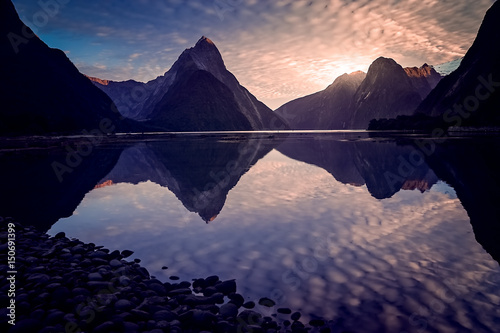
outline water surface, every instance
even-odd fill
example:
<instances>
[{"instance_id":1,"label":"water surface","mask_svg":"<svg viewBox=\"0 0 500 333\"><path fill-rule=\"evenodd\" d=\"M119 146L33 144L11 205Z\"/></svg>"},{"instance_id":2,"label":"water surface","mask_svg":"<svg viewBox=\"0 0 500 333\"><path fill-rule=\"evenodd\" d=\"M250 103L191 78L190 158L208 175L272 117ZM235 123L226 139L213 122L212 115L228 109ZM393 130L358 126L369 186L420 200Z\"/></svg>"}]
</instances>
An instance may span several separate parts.
<instances>
[{"instance_id":1,"label":"water surface","mask_svg":"<svg viewBox=\"0 0 500 333\"><path fill-rule=\"evenodd\" d=\"M220 137L196 137L95 147L94 151L60 181L54 176L53 161L65 162L67 151L61 149L4 154L3 174L11 174L6 182L12 191L4 210L23 219L38 219L40 227L54 234L63 230L69 236L115 249L130 249L151 274L164 281L174 274L185 280L217 274L223 279L237 278L239 292L252 301L268 295L279 303L268 313L275 313L279 306L301 311L307 319L318 316L330 319L334 331L379 332L495 332L500 323L500 279L498 238L499 212L496 203L499 199L498 156L500 141L489 138L451 138L426 152L419 147L433 147L434 140L416 141L422 138L375 138L359 133L308 134L300 135L253 136L249 134ZM35 207L34 213L20 207Z\"/></svg>"}]
</instances>

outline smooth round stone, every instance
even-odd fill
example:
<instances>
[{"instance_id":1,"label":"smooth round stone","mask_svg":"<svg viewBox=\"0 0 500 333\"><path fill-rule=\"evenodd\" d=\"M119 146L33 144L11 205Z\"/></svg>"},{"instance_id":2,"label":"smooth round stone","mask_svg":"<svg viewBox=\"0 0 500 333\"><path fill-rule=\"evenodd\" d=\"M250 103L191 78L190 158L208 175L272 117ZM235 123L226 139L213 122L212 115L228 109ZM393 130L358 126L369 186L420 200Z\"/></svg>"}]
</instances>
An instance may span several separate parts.
<instances>
[{"instance_id":1,"label":"smooth round stone","mask_svg":"<svg viewBox=\"0 0 500 333\"><path fill-rule=\"evenodd\" d=\"M135 332L139 331L139 325L135 324L137 323L128 322L124 322L123 325L124 332Z\"/></svg>"},{"instance_id":2,"label":"smooth round stone","mask_svg":"<svg viewBox=\"0 0 500 333\"><path fill-rule=\"evenodd\" d=\"M65 315L65 313L61 311L58 310L48 313L45 319L45 325L51 325L59 323L64 317Z\"/></svg>"},{"instance_id":3,"label":"smooth round stone","mask_svg":"<svg viewBox=\"0 0 500 333\"><path fill-rule=\"evenodd\" d=\"M10 328L9 333L20 333L37 332L43 328L42 323L38 320L30 318L29 319L17 320L15 325Z\"/></svg>"},{"instance_id":4,"label":"smooth round stone","mask_svg":"<svg viewBox=\"0 0 500 333\"><path fill-rule=\"evenodd\" d=\"M135 252L128 250L123 250L121 253L121 255L125 258L126 258L132 255Z\"/></svg>"},{"instance_id":5,"label":"smooth round stone","mask_svg":"<svg viewBox=\"0 0 500 333\"><path fill-rule=\"evenodd\" d=\"M49 281L50 279L49 275L38 273L36 274L32 274L25 280L29 283L45 283Z\"/></svg>"},{"instance_id":6,"label":"smooth round stone","mask_svg":"<svg viewBox=\"0 0 500 333\"><path fill-rule=\"evenodd\" d=\"M225 318L233 318L237 316L238 312L238 308L235 304L229 303L222 305L219 310L220 315Z\"/></svg>"},{"instance_id":7,"label":"smooth round stone","mask_svg":"<svg viewBox=\"0 0 500 333\"><path fill-rule=\"evenodd\" d=\"M259 300L259 305L261 305L267 307L272 307L276 305L276 303L272 300L266 297L264 297Z\"/></svg>"},{"instance_id":8,"label":"smooth round stone","mask_svg":"<svg viewBox=\"0 0 500 333\"><path fill-rule=\"evenodd\" d=\"M89 258L98 258L103 259L101 258L106 258L108 254L106 252L99 250L97 251L95 251L89 254Z\"/></svg>"},{"instance_id":9,"label":"smooth round stone","mask_svg":"<svg viewBox=\"0 0 500 333\"><path fill-rule=\"evenodd\" d=\"M92 332L97 333L106 333L114 330L115 326L115 323L111 321L107 321L96 327L94 329Z\"/></svg>"},{"instance_id":10,"label":"smooth round stone","mask_svg":"<svg viewBox=\"0 0 500 333\"><path fill-rule=\"evenodd\" d=\"M65 232L61 232L57 233L54 237L56 239L61 239L66 237Z\"/></svg>"},{"instance_id":11,"label":"smooth round stone","mask_svg":"<svg viewBox=\"0 0 500 333\"><path fill-rule=\"evenodd\" d=\"M255 306L256 305L255 302L251 301L249 301L245 303L241 306L247 309L253 309Z\"/></svg>"},{"instance_id":12,"label":"smooth round stone","mask_svg":"<svg viewBox=\"0 0 500 333\"><path fill-rule=\"evenodd\" d=\"M177 276L170 276L169 279L172 280L176 280L174 281L179 280L181 279Z\"/></svg>"},{"instance_id":13,"label":"smooth round stone","mask_svg":"<svg viewBox=\"0 0 500 333\"><path fill-rule=\"evenodd\" d=\"M215 275L214 276L210 276L205 279L206 286L213 286L219 281L219 277Z\"/></svg>"},{"instance_id":14,"label":"smooth round stone","mask_svg":"<svg viewBox=\"0 0 500 333\"><path fill-rule=\"evenodd\" d=\"M278 313L285 314L290 314L292 313L291 309L287 308L278 308L277 311Z\"/></svg>"},{"instance_id":15,"label":"smooth round stone","mask_svg":"<svg viewBox=\"0 0 500 333\"><path fill-rule=\"evenodd\" d=\"M320 319L313 319L309 321L309 324L314 327L320 327L325 325L325 321Z\"/></svg>"},{"instance_id":16,"label":"smooth round stone","mask_svg":"<svg viewBox=\"0 0 500 333\"><path fill-rule=\"evenodd\" d=\"M178 315L170 311L166 310L161 310L159 311L155 312L153 316L154 320L161 321L171 322L178 319Z\"/></svg>"},{"instance_id":17,"label":"smooth round stone","mask_svg":"<svg viewBox=\"0 0 500 333\"><path fill-rule=\"evenodd\" d=\"M223 293L224 295L228 295L231 293L235 293L237 288L235 280L228 280L217 284L214 286L217 291Z\"/></svg>"},{"instance_id":18,"label":"smooth round stone","mask_svg":"<svg viewBox=\"0 0 500 333\"><path fill-rule=\"evenodd\" d=\"M114 304L115 309L119 310L120 311L127 311L133 308L135 306L130 301L123 299L119 300Z\"/></svg>"},{"instance_id":19,"label":"smooth round stone","mask_svg":"<svg viewBox=\"0 0 500 333\"><path fill-rule=\"evenodd\" d=\"M114 259L110 261L109 265L113 268L117 268L123 266L123 264L120 260Z\"/></svg>"},{"instance_id":20,"label":"smooth round stone","mask_svg":"<svg viewBox=\"0 0 500 333\"><path fill-rule=\"evenodd\" d=\"M88 275L88 279L91 281L99 281L103 280L103 278L101 274L97 272L93 272L95 273L89 273Z\"/></svg>"},{"instance_id":21,"label":"smooth round stone","mask_svg":"<svg viewBox=\"0 0 500 333\"><path fill-rule=\"evenodd\" d=\"M291 319L294 321L298 321L300 319L301 315L299 312L296 312L291 315Z\"/></svg>"},{"instance_id":22,"label":"smooth round stone","mask_svg":"<svg viewBox=\"0 0 500 333\"><path fill-rule=\"evenodd\" d=\"M227 297L232 301L230 302L234 304L238 307L240 307L245 303L244 298L241 294L232 293Z\"/></svg>"}]
</instances>

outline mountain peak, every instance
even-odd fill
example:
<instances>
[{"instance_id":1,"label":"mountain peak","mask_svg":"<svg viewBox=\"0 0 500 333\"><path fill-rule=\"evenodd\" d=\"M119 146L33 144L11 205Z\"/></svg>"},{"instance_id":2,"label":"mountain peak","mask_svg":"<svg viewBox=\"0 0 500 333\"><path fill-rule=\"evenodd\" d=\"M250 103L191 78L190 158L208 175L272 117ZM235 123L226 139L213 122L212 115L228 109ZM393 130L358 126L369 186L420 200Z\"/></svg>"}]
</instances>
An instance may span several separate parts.
<instances>
[{"instance_id":1,"label":"mountain peak","mask_svg":"<svg viewBox=\"0 0 500 333\"><path fill-rule=\"evenodd\" d=\"M202 44L206 44L204 43L209 44L215 46L215 44L212 40L205 36L202 36L198 42L197 41L196 45Z\"/></svg>"}]
</instances>

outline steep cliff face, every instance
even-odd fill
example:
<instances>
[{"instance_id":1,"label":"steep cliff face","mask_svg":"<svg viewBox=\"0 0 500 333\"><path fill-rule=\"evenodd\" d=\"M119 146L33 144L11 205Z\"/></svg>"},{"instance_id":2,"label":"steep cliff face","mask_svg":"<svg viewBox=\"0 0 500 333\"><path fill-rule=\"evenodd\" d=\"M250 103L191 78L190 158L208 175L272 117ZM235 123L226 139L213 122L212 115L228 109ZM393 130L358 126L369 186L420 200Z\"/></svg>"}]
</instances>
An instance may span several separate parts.
<instances>
[{"instance_id":1,"label":"steep cliff face","mask_svg":"<svg viewBox=\"0 0 500 333\"><path fill-rule=\"evenodd\" d=\"M82 74L76 68L61 50L50 48L37 37L20 19L11 0L1 0L0 6L0 135L20 135L58 133L75 133L85 130L102 129L101 121L106 118L106 130L118 129L122 124L111 100L108 96L98 89Z\"/></svg>"},{"instance_id":2,"label":"steep cliff face","mask_svg":"<svg viewBox=\"0 0 500 333\"><path fill-rule=\"evenodd\" d=\"M442 76L436 72L434 68L426 64L421 67L410 67L404 68L405 73L407 74L416 90L417 90L423 100L434 88L435 88L442 78Z\"/></svg>"},{"instance_id":3,"label":"steep cliff face","mask_svg":"<svg viewBox=\"0 0 500 333\"><path fill-rule=\"evenodd\" d=\"M353 115L351 124L351 128L356 129L367 129L370 120L380 118L390 118L400 115L411 115L422 99L419 93L412 83L412 79L407 74L403 68L392 59L380 57L370 67L366 77L354 96L353 105Z\"/></svg>"},{"instance_id":4,"label":"steep cliff face","mask_svg":"<svg viewBox=\"0 0 500 333\"><path fill-rule=\"evenodd\" d=\"M359 87L367 75L362 72L356 72L349 74L345 74L339 77L329 86L323 91L297 99L286 104L277 109L276 112L286 120L293 129L303 129L307 130L316 129L344 129L348 128L352 117L351 105L353 97Z\"/></svg>"},{"instance_id":5,"label":"steep cliff face","mask_svg":"<svg viewBox=\"0 0 500 333\"><path fill-rule=\"evenodd\" d=\"M477 126L500 125L500 44L497 37L500 30L500 2L496 1L487 12L479 31L476 39L457 69L449 75L445 77L419 106L417 112L432 116L442 116L447 123L452 126L471 125Z\"/></svg>"},{"instance_id":6,"label":"steep cliff face","mask_svg":"<svg viewBox=\"0 0 500 333\"><path fill-rule=\"evenodd\" d=\"M212 130L246 130L283 129L287 128L286 122L248 92L226 68L221 55L214 43L209 39L203 36L193 48L185 50L167 73L147 83L142 83L134 81L116 82L109 82L107 85L94 81L96 85L110 96L116 103L121 114L127 117L143 122L148 125L159 130L177 130L181 131Z\"/></svg>"}]
</instances>

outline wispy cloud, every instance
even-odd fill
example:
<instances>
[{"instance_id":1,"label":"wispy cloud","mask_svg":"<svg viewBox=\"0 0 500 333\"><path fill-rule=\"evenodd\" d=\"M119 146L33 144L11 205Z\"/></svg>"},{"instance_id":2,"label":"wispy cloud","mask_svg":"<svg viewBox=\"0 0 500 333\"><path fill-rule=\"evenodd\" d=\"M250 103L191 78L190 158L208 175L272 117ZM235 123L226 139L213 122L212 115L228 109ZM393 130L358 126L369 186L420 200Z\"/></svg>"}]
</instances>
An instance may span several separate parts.
<instances>
[{"instance_id":1,"label":"wispy cloud","mask_svg":"<svg viewBox=\"0 0 500 333\"><path fill-rule=\"evenodd\" d=\"M207 35L216 42L228 67L246 87L260 99L270 104L297 97L323 89L339 75L356 70L366 70L372 61L381 55L391 57L404 66L420 65L424 63L437 64L463 56L472 43L486 11L494 1L488 0L469 1L403 0L399 1L381 0L350 1L346 0L295 0L200 1L196 0L142 1L124 1L117 5L112 1L89 0L85 2L70 2L44 26L38 29L39 34L54 47L70 50L74 61L87 66L105 62L111 70L109 79L125 80L130 78L145 81L155 78L169 68L184 49L193 45L201 35ZM25 0L13 0L23 17L29 18L41 8L36 3ZM142 57L129 69L123 70L123 61L140 52ZM107 53L100 52L98 48L107 49ZM163 72L150 72L158 69Z\"/></svg>"}]
</instances>

